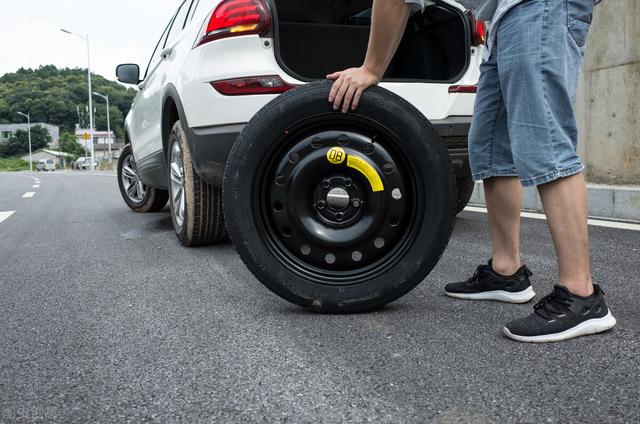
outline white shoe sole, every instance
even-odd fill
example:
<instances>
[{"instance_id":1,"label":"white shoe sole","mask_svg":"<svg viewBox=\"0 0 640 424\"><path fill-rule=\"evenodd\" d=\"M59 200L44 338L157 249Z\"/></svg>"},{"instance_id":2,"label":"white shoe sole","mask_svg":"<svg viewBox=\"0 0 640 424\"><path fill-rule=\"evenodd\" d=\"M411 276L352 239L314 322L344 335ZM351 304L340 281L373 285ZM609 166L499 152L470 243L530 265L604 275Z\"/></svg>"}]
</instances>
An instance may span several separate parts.
<instances>
[{"instance_id":1,"label":"white shoe sole","mask_svg":"<svg viewBox=\"0 0 640 424\"><path fill-rule=\"evenodd\" d=\"M609 310L607 315L601 318L590 319L579 324L569 329L559 333L535 336L526 336L514 335L505 327L503 327L503 333L511 339L522 342L537 343L556 342L571 339L576 337L600 333L608 330L615 326L617 322Z\"/></svg>"},{"instance_id":2,"label":"white shoe sole","mask_svg":"<svg viewBox=\"0 0 640 424\"><path fill-rule=\"evenodd\" d=\"M521 292L510 292L503 290L499 290L476 293L454 293L445 291L447 296L460 299L471 300L491 300L512 303L525 303L533 299L536 295L531 286Z\"/></svg>"}]
</instances>

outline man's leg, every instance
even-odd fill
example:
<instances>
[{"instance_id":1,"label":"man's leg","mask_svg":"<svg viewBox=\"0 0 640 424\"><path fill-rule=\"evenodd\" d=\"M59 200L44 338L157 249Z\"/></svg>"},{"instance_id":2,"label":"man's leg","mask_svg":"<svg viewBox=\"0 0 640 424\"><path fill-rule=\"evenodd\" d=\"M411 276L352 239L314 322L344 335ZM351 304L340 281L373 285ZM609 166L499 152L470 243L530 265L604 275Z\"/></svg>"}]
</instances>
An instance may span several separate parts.
<instances>
[{"instance_id":1,"label":"man's leg","mask_svg":"<svg viewBox=\"0 0 640 424\"><path fill-rule=\"evenodd\" d=\"M538 186L548 219L560 267L560 277L551 293L540 300L530 315L507 324L502 331L515 340L530 342L551 342L602 332L614 326L616 322L608 308L602 290L590 281L588 253L587 220L587 204L584 179L581 172L584 168L576 151L578 135L572 102L578 77L592 2L522 2L504 16L497 30L497 65L507 111L513 158L523 186ZM575 20L583 23L579 26L567 24Z\"/></svg>"},{"instance_id":2,"label":"man's leg","mask_svg":"<svg viewBox=\"0 0 640 424\"><path fill-rule=\"evenodd\" d=\"M535 307L533 313L526 317L508 323L503 329L505 335L515 340L527 342L552 342L603 332L615 326L616 322L607 305L603 292L598 285L592 284L589 266L589 253L587 215L587 198L585 182L581 172L538 186L553 239L559 266L559 284L555 285L552 293L541 300Z\"/></svg>"},{"instance_id":3,"label":"man's leg","mask_svg":"<svg viewBox=\"0 0 640 424\"><path fill-rule=\"evenodd\" d=\"M472 277L465 281L446 284L445 293L451 297L472 300L494 300L512 303L525 303L535 297L529 278L532 274L526 266L522 266L520 262L520 214L522 203L522 186L518 177L508 176L487 177L483 181L493 247L492 258L487 265L480 265Z\"/></svg>"},{"instance_id":4,"label":"man's leg","mask_svg":"<svg viewBox=\"0 0 640 424\"><path fill-rule=\"evenodd\" d=\"M559 282L573 293L579 296L590 296L594 290L592 283L589 262L589 248L587 219L588 209L586 188L583 174L579 173L538 186L554 243L559 267Z\"/></svg>"},{"instance_id":5,"label":"man's leg","mask_svg":"<svg viewBox=\"0 0 640 424\"><path fill-rule=\"evenodd\" d=\"M520 214L523 196L521 184L518 177L496 177L485 179L483 183L490 224L492 244L493 245L492 268L500 274L508 276L517 272L521 268L520 255Z\"/></svg>"},{"instance_id":6,"label":"man's leg","mask_svg":"<svg viewBox=\"0 0 640 424\"><path fill-rule=\"evenodd\" d=\"M472 173L475 180L483 180L493 243L493 254L490 263L478 266L474 274L468 280L446 284L445 293L451 297L472 300L493 300L514 303L524 303L530 301L535 295L529 280L531 273L526 266L521 266L520 261L519 233L520 229L520 212L522 201L522 190L513 158L508 129L508 119L496 62L496 57L493 53L482 65L475 105L473 120L469 135L469 156Z\"/></svg>"}]
</instances>

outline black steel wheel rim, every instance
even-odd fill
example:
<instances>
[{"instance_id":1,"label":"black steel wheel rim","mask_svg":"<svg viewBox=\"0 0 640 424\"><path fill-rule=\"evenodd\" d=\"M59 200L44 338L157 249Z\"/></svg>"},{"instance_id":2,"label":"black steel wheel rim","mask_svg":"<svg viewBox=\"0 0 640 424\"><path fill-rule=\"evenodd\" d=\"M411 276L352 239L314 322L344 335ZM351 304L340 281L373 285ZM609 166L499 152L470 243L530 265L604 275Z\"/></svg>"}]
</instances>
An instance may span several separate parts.
<instances>
[{"instance_id":1,"label":"black steel wheel rim","mask_svg":"<svg viewBox=\"0 0 640 424\"><path fill-rule=\"evenodd\" d=\"M305 119L288 128L269 149L258 165L252 191L253 210L260 236L272 254L284 267L308 280L329 285L350 285L375 278L397 264L414 242L420 219L419 211L424 207L424 192L415 161L404 148L397 135L376 121L359 115L327 113Z\"/></svg>"}]
</instances>

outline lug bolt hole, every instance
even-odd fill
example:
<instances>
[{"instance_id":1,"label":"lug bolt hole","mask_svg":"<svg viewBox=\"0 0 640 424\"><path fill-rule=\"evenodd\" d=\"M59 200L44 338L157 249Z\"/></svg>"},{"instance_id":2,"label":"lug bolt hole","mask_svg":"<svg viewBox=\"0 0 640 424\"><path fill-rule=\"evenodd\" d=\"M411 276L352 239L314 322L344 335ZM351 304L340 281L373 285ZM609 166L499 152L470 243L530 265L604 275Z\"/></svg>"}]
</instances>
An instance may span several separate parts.
<instances>
[{"instance_id":1,"label":"lug bolt hole","mask_svg":"<svg viewBox=\"0 0 640 424\"><path fill-rule=\"evenodd\" d=\"M293 164L294 164L298 163L300 159L300 155L296 152L292 152L289 156L289 162Z\"/></svg>"},{"instance_id":2,"label":"lug bolt hole","mask_svg":"<svg viewBox=\"0 0 640 424\"><path fill-rule=\"evenodd\" d=\"M276 185L281 186L283 186L285 183L285 177L282 175L278 175L277 177L276 175L275 181Z\"/></svg>"},{"instance_id":3,"label":"lug bolt hole","mask_svg":"<svg viewBox=\"0 0 640 424\"><path fill-rule=\"evenodd\" d=\"M339 145L344 146L349 143L349 137L345 134L343 134L339 136L337 140Z\"/></svg>"},{"instance_id":4,"label":"lug bolt hole","mask_svg":"<svg viewBox=\"0 0 640 424\"><path fill-rule=\"evenodd\" d=\"M290 237L293 233L292 228L288 226L286 226L282 228L282 232L286 237Z\"/></svg>"},{"instance_id":5,"label":"lug bolt hole","mask_svg":"<svg viewBox=\"0 0 640 424\"><path fill-rule=\"evenodd\" d=\"M349 178L347 178L344 182L344 186L347 187L351 187L352 183L352 180Z\"/></svg>"},{"instance_id":6,"label":"lug bolt hole","mask_svg":"<svg viewBox=\"0 0 640 424\"><path fill-rule=\"evenodd\" d=\"M306 245L302 245L304 246L301 246L300 250L303 255L306 256L310 255L311 251L311 250L310 246Z\"/></svg>"},{"instance_id":7,"label":"lug bolt hole","mask_svg":"<svg viewBox=\"0 0 640 424\"><path fill-rule=\"evenodd\" d=\"M321 184L323 188L328 188L330 187L330 183L329 180L325 180L327 179L323 180Z\"/></svg>"},{"instance_id":8,"label":"lug bolt hole","mask_svg":"<svg viewBox=\"0 0 640 424\"><path fill-rule=\"evenodd\" d=\"M325 256L325 259L326 263L330 264L334 264L336 260L336 256L330 253Z\"/></svg>"},{"instance_id":9,"label":"lug bolt hole","mask_svg":"<svg viewBox=\"0 0 640 424\"><path fill-rule=\"evenodd\" d=\"M374 153L375 148L373 144L372 143L364 146L363 151L364 153L369 155L373 153Z\"/></svg>"},{"instance_id":10,"label":"lug bolt hole","mask_svg":"<svg viewBox=\"0 0 640 424\"><path fill-rule=\"evenodd\" d=\"M316 137L311 141L311 145L313 149L317 149L321 148L323 143L322 139Z\"/></svg>"},{"instance_id":11,"label":"lug bolt hole","mask_svg":"<svg viewBox=\"0 0 640 424\"><path fill-rule=\"evenodd\" d=\"M352 260L356 262L358 262L362 260L363 256L363 254L359 251L354 251L351 256Z\"/></svg>"},{"instance_id":12,"label":"lug bolt hole","mask_svg":"<svg viewBox=\"0 0 640 424\"><path fill-rule=\"evenodd\" d=\"M275 201L273 207L276 212L279 212L283 210L284 208L284 206L282 202L279 201Z\"/></svg>"},{"instance_id":13,"label":"lug bolt hole","mask_svg":"<svg viewBox=\"0 0 640 424\"><path fill-rule=\"evenodd\" d=\"M389 219L389 223L394 227L398 225L400 221L400 219L396 216L391 216Z\"/></svg>"},{"instance_id":14,"label":"lug bolt hole","mask_svg":"<svg viewBox=\"0 0 640 424\"><path fill-rule=\"evenodd\" d=\"M382 249L385 245L385 240L382 238L376 238L374 241L374 246L378 249Z\"/></svg>"},{"instance_id":15,"label":"lug bolt hole","mask_svg":"<svg viewBox=\"0 0 640 424\"><path fill-rule=\"evenodd\" d=\"M316 207L319 209L324 209L326 205L325 201L321 200L316 203Z\"/></svg>"},{"instance_id":16,"label":"lug bolt hole","mask_svg":"<svg viewBox=\"0 0 640 424\"><path fill-rule=\"evenodd\" d=\"M336 215L336 219L339 221L340 221L344 218L344 214L342 212L338 212Z\"/></svg>"},{"instance_id":17,"label":"lug bolt hole","mask_svg":"<svg viewBox=\"0 0 640 424\"><path fill-rule=\"evenodd\" d=\"M390 174L394 172L394 165L390 163L385 163L383 166L383 172L386 174Z\"/></svg>"}]
</instances>

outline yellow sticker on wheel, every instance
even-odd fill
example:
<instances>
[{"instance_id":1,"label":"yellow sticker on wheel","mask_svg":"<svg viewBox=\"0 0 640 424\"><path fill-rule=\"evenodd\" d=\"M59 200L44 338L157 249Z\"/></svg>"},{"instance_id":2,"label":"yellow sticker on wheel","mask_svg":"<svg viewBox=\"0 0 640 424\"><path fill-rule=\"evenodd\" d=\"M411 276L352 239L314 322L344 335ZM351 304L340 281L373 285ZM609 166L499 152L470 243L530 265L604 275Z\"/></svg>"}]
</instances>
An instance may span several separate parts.
<instances>
[{"instance_id":1,"label":"yellow sticker on wheel","mask_svg":"<svg viewBox=\"0 0 640 424\"><path fill-rule=\"evenodd\" d=\"M339 147L332 147L327 153L327 160L331 163L335 165L338 165L343 163L347 156L345 151L343 148Z\"/></svg>"},{"instance_id":2,"label":"yellow sticker on wheel","mask_svg":"<svg viewBox=\"0 0 640 424\"><path fill-rule=\"evenodd\" d=\"M378 192L384 190L384 186L382 181L378 173L373 166L363 159L357 156L349 155L347 159L347 166L356 170L363 174L369 182L371 186L373 192Z\"/></svg>"}]
</instances>

